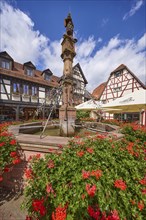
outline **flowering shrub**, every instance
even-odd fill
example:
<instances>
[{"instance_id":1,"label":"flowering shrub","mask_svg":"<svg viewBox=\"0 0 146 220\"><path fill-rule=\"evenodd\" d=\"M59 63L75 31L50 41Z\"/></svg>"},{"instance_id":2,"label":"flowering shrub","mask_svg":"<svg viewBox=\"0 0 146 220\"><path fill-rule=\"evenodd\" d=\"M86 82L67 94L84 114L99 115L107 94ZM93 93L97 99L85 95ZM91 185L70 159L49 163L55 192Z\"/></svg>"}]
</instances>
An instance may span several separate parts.
<instances>
[{"instance_id":1,"label":"flowering shrub","mask_svg":"<svg viewBox=\"0 0 146 220\"><path fill-rule=\"evenodd\" d=\"M124 125L122 131L125 135L126 133L126 138L127 140L135 142L135 141L142 142L140 143L146 142L146 127L143 127L139 125L133 124L126 124L128 125Z\"/></svg>"},{"instance_id":2,"label":"flowering shrub","mask_svg":"<svg viewBox=\"0 0 146 220\"><path fill-rule=\"evenodd\" d=\"M122 122L115 119L104 119L103 118L102 123L107 123L108 124L120 126L122 123Z\"/></svg>"},{"instance_id":3,"label":"flowering shrub","mask_svg":"<svg viewBox=\"0 0 146 220\"><path fill-rule=\"evenodd\" d=\"M80 110L79 109L76 113L77 115L77 119L89 118L90 114L90 111Z\"/></svg>"},{"instance_id":4,"label":"flowering shrub","mask_svg":"<svg viewBox=\"0 0 146 220\"><path fill-rule=\"evenodd\" d=\"M9 172L10 170L9 165L14 166L12 165L20 163L20 161L17 150L17 145L16 141L12 135L13 134L8 133L7 130L7 129L9 125L10 124L6 123L0 125L0 181L4 180L2 176L3 172Z\"/></svg>"},{"instance_id":5,"label":"flowering shrub","mask_svg":"<svg viewBox=\"0 0 146 220\"><path fill-rule=\"evenodd\" d=\"M62 150L62 153L55 152L51 154L46 154L45 158L41 158L38 156L34 156L31 160L30 164L25 173L26 180L25 197L23 204L23 208L27 209L28 215L26 219L57 220L73 220L80 219L87 220L91 219L114 220L144 219L146 211L146 171L145 162L146 144L140 136L138 140L133 142L128 140L126 135L125 139L116 142L109 140L98 134L93 137L88 137L84 139L77 138L72 140L67 147Z\"/></svg>"},{"instance_id":6,"label":"flowering shrub","mask_svg":"<svg viewBox=\"0 0 146 220\"><path fill-rule=\"evenodd\" d=\"M85 117L87 118L81 118L81 121L94 122L98 121L97 120L93 118L89 117Z\"/></svg>"}]
</instances>

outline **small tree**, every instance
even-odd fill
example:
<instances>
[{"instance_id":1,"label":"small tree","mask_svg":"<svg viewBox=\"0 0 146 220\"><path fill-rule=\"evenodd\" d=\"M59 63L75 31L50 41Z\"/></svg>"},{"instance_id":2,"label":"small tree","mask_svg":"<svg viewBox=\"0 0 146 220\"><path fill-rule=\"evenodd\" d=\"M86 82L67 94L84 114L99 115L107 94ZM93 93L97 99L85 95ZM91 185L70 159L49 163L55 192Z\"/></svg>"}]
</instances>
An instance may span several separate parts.
<instances>
[{"instance_id":1,"label":"small tree","mask_svg":"<svg viewBox=\"0 0 146 220\"><path fill-rule=\"evenodd\" d=\"M90 112L89 111L81 110L77 110L77 115L76 113L77 119L83 119L91 117L90 116Z\"/></svg>"}]
</instances>

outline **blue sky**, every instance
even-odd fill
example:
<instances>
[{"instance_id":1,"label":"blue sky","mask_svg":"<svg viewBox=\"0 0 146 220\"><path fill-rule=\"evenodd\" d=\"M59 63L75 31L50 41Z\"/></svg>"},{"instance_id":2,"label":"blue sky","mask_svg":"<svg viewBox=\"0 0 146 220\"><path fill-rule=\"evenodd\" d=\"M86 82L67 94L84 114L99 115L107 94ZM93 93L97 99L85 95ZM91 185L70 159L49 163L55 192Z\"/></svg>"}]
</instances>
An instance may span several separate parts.
<instances>
[{"instance_id":1,"label":"blue sky","mask_svg":"<svg viewBox=\"0 0 146 220\"><path fill-rule=\"evenodd\" d=\"M1 33L1 50L7 50L14 60L22 63L30 60L40 69L50 68L56 75L61 76L63 71L63 63L60 57L61 51L61 40L65 30L64 25L64 19L67 15L69 11L71 12L75 28L74 31L78 42L76 46L77 55L74 61L74 65L79 62L89 83L88 88L91 91L97 86L108 79L110 72L122 63L128 66L141 81L145 84L146 76L146 23L146 4L145 0L96 0L92 1L76 0L55 1L43 0L9 0L1 2L1 18L2 22Z\"/></svg>"}]
</instances>

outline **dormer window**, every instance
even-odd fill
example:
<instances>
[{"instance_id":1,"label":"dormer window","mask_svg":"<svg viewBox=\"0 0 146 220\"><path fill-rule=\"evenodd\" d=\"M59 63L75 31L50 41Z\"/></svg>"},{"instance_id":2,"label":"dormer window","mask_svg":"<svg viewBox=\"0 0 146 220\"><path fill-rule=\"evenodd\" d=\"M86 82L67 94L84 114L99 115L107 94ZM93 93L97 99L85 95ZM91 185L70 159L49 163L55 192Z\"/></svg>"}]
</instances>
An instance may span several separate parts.
<instances>
[{"instance_id":1,"label":"dormer window","mask_svg":"<svg viewBox=\"0 0 146 220\"><path fill-rule=\"evenodd\" d=\"M29 76L33 76L33 69L29 68L26 68L26 74Z\"/></svg>"},{"instance_id":2,"label":"dormer window","mask_svg":"<svg viewBox=\"0 0 146 220\"><path fill-rule=\"evenodd\" d=\"M51 77L52 76L45 73L44 78L46 80L50 81Z\"/></svg>"},{"instance_id":3,"label":"dormer window","mask_svg":"<svg viewBox=\"0 0 146 220\"><path fill-rule=\"evenodd\" d=\"M47 69L42 72L42 73L44 80L50 81L53 74L50 70L51 69Z\"/></svg>"},{"instance_id":4,"label":"dormer window","mask_svg":"<svg viewBox=\"0 0 146 220\"><path fill-rule=\"evenodd\" d=\"M13 65L13 61L14 62L12 58L10 56L6 51L2 52L0 54L0 67L2 68L11 70Z\"/></svg>"},{"instance_id":5,"label":"dormer window","mask_svg":"<svg viewBox=\"0 0 146 220\"><path fill-rule=\"evenodd\" d=\"M31 61L28 62L23 64L24 71L27 76L34 76L34 71L36 68Z\"/></svg>"},{"instance_id":6,"label":"dormer window","mask_svg":"<svg viewBox=\"0 0 146 220\"><path fill-rule=\"evenodd\" d=\"M10 69L10 61L6 60L2 60L1 63L1 67L6 69Z\"/></svg>"}]
</instances>

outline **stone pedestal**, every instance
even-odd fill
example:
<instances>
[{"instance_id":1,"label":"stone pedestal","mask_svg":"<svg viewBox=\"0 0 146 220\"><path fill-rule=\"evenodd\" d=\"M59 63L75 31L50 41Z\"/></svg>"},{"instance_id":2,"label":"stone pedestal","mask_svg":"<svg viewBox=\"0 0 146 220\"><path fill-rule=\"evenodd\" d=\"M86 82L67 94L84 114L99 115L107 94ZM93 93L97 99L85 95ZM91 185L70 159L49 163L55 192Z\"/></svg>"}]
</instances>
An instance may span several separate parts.
<instances>
[{"instance_id":1,"label":"stone pedestal","mask_svg":"<svg viewBox=\"0 0 146 220\"><path fill-rule=\"evenodd\" d=\"M66 28L66 32L63 36L63 40L61 44L62 46L62 50L61 59L62 57L64 63L64 67L62 81L62 92L63 90L62 97L62 102L63 104L59 110L60 130L60 135L63 136L73 136L75 132L75 124L76 114L76 110L73 106L74 101L73 100L73 82L72 69L73 59L76 55L75 50L75 44L77 40L73 38L73 29L74 27L72 19L70 14L68 14L68 17L64 20L64 24Z\"/></svg>"},{"instance_id":2,"label":"stone pedestal","mask_svg":"<svg viewBox=\"0 0 146 220\"><path fill-rule=\"evenodd\" d=\"M73 107L66 107L62 106L59 110L60 127L60 134L61 136L65 136L69 137L74 135L75 131L75 125L76 113L76 109Z\"/></svg>"}]
</instances>

